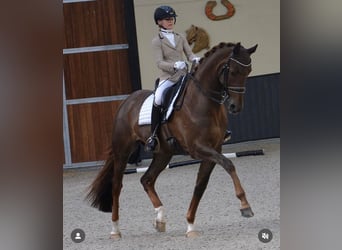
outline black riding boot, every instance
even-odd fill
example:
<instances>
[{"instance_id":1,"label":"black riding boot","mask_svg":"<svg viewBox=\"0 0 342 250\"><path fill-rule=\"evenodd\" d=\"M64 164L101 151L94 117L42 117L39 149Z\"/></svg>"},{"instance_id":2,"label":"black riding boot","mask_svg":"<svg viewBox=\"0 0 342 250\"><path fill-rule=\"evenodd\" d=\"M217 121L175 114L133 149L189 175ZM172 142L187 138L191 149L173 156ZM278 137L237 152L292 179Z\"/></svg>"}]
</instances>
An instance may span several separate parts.
<instances>
[{"instance_id":1,"label":"black riding boot","mask_svg":"<svg viewBox=\"0 0 342 250\"><path fill-rule=\"evenodd\" d=\"M155 151L159 142L157 135L157 132L159 128L161 121L161 113L162 107L157 105L154 103L153 105L151 119L151 133L152 135L147 139L145 147L145 151L150 152L151 152Z\"/></svg>"},{"instance_id":2,"label":"black riding boot","mask_svg":"<svg viewBox=\"0 0 342 250\"><path fill-rule=\"evenodd\" d=\"M226 130L225 133L224 139L223 143L225 143L229 140L231 139L231 131L230 130Z\"/></svg>"}]
</instances>

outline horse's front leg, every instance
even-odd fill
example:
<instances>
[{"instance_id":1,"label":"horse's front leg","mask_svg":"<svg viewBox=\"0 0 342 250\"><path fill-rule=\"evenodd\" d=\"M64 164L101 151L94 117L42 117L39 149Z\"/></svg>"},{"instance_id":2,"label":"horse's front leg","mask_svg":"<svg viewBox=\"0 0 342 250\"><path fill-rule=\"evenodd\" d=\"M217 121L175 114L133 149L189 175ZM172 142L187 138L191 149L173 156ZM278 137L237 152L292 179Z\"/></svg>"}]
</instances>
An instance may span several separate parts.
<instances>
[{"instance_id":1,"label":"horse's front leg","mask_svg":"<svg viewBox=\"0 0 342 250\"><path fill-rule=\"evenodd\" d=\"M187 229L186 236L190 238L197 237L199 234L194 225L195 215L200 201L207 186L210 176L215 165L215 164L216 163L212 162L203 161L200 165L200 166L197 177L196 184L193 195L187 214L187 219L188 225Z\"/></svg>"},{"instance_id":2,"label":"horse's front leg","mask_svg":"<svg viewBox=\"0 0 342 250\"><path fill-rule=\"evenodd\" d=\"M211 161L216 163L220 165L228 172L232 179L235 191L236 197L240 200L241 204L240 210L243 217L252 217L254 214L247 200L245 192L242 186L238 176L234 165L231 160L230 160L224 156L222 154L211 148L205 147L201 147L200 149L196 151L193 157L197 158L201 158L204 160Z\"/></svg>"},{"instance_id":3,"label":"horse's front leg","mask_svg":"<svg viewBox=\"0 0 342 250\"><path fill-rule=\"evenodd\" d=\"M223 162L221 163L217 163L219 164L228 172L232 179L235 190L236 197L240 200L241 204L240 210L243 217L252 217L254 214L247 200L245 191L242 187L241 183L237 174L235 167L232 162L232 161L223 156L223 155L219 154L217 157L219 158L218 162Z\"/></svg>"}]
</instances>

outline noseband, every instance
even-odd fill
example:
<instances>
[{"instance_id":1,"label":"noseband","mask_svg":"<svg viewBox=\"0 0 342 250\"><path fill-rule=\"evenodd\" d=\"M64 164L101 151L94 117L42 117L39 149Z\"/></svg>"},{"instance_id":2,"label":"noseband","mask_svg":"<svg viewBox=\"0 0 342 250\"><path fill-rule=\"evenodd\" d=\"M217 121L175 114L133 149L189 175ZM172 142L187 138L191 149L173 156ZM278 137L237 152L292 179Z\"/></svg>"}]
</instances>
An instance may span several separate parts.
<instances>
[{"instance_id":1,"label":"noseband","mask_svg":"<svg viewBox=\"0 0 342 250\"><path fill-rule=\"evenodd\" d=\"M245 64L241 62L234 58L233 57L233 52L229 57L227 61L228 62L225 62L219 75L219 80L223 74L223 82L220 81L220 83L223 87L223 90L221 91L208 90L204 90L200 84L201 83L190 74L190 77L193 79L197 86L205 96L217 103L222 104L226 102L230 97L229 92L240 94L244 94L247 88L243 87L229 86L229 79L230 61L233 61L244 67L248 67L251 66L251 61L249 64Z\"/></svg>"},{"instance_id":2,"label":"noseband","mask_svg":"<svg viewBox=\"0 0 342 250\"><path fill-rule=\"evenodd\" d=\"M240 94L244 94L247 88L243 87L229 86L229 77L230 61L233 61L244 67L248 67L251 66L251 61L249 64L245 64L232 57L232 54L231 54L228 59L226 63L224 64L220 73L219 78L220 79L223 74L223 82L220 82L223 87L223 91L221 92L225 92L224 99L226 99L222 102L224 102L229 99L229 92ZM227 89L228 91L228 92L226 91Z\"/></svg>"}]
</instances>

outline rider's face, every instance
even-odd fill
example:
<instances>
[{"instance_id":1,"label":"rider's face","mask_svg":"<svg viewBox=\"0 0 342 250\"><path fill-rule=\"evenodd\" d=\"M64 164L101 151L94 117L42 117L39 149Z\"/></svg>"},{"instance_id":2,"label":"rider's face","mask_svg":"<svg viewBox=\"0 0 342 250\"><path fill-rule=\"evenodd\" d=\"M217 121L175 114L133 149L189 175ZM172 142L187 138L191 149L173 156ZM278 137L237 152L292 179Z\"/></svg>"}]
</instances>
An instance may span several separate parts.
<instances>
[{"instance_id":1,"label":"rider's face","mask_svg":"<svg viewBox=\"0 0 342 250\"><path fill-rule=\"evenodd\" d=\"M169 17L171 18L168 18L161 20L158 21L159 26L163 27L164 29L171 30L174 28L175 18L173 17Z\"/></svg>"}]
</instances>

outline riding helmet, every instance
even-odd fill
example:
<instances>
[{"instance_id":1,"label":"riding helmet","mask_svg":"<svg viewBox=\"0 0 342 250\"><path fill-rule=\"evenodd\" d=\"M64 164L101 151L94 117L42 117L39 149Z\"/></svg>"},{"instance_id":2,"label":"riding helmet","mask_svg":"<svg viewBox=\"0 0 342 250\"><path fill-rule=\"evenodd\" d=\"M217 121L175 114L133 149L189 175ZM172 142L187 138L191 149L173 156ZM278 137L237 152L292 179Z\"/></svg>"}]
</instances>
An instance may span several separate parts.
<instances>
[{"instance_id":1,"label":"riding helmet","mask_svg":"<svg viewBox=\"0 0 342 250\"><path fill-rule=\"evenodd\" d=\"M166 18L174 17L176 23L176 16L177 16L175 11L172 7L168 6L161 6L157 8L156 9L154 13L154 19L156 24L158 24L158 20L162 20Z\"/></svg>"}]
</instances>

